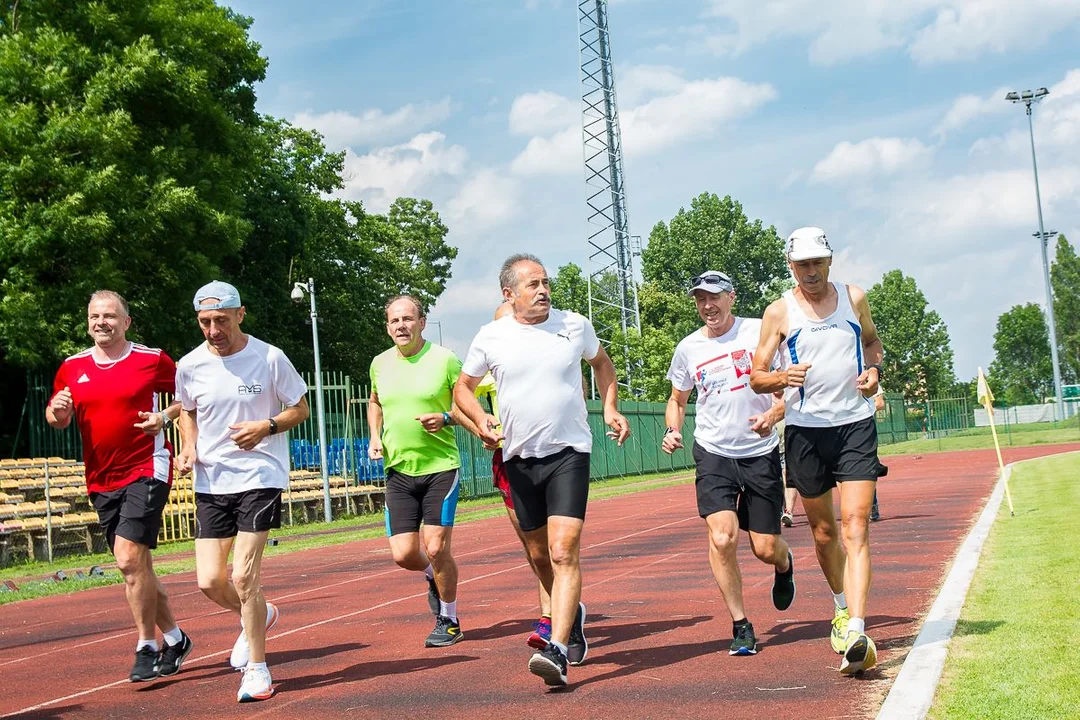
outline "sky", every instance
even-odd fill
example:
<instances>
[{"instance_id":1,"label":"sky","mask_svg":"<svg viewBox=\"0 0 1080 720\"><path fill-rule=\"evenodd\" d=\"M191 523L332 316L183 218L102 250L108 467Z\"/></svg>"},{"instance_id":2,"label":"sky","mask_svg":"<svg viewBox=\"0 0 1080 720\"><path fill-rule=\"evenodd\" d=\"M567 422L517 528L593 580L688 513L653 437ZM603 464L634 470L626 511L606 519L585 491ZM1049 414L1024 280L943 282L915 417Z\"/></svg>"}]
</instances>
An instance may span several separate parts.
<instances>
[{"instance_id":1,"label":"sky","mask_svg":"<svg viewBox=\"0 0 1080 720\"><path fill-rule=\"evenodd\" d=\"M704 191L734 197L748 214L785 237L798 226L823 226L834 249L833 279L869 287L895 267L913 277L950 329L958 378L967 379L991 362L997 317L1015 304L1045 301L1028 128L1023 107L1005 101L1006 91L1049 87L1050 95L1034 109L1034 127L1045 227L1080 239L1080 60L1075 51L1080 5L1074 0L648 0L610 0L609 23L624 147L630 233L644 237ZM450 229L447 241L459 249L446 290L429 314L428 337L462 354L500 300L497 275L502 259L515 251L539 254L552 273L566 262L586 266L585 184L581 142L579 55L576 0L224 0L232 9L255 20L251 34L271 63L259 91L259 110L321 132L330 148L346 152L346 184L339 194L382 213L398 195L430 198Z\"/></svg>"}]
</instances>

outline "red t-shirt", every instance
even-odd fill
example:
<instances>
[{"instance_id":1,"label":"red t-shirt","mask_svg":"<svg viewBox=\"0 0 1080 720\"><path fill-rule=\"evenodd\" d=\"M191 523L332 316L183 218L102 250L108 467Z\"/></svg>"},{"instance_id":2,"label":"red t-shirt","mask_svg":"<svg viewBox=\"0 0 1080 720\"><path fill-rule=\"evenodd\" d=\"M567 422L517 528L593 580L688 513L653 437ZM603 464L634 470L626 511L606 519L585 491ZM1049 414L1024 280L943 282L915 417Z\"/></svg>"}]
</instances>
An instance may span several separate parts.
<instances>
[{"instance_id":1,"label":"red t-shirt","mask_svg":"<svg viewBox=\"0 0 1080 720\"><path fill-rule=\"evenodd\" d=\"M163 351L132 343L129 352L118 360L99 364L89 349L66 359L58 371L54 383L54 395L67 387L73 396L76 422L82 436L87 490L91 493L119 489L142 477L153 477L165 482L171 482L171 449L163 433L150 437L133 426L140 421L139 411L159 412L156 392L174 393L176 365Z\"/></svg>"}]
</instances>

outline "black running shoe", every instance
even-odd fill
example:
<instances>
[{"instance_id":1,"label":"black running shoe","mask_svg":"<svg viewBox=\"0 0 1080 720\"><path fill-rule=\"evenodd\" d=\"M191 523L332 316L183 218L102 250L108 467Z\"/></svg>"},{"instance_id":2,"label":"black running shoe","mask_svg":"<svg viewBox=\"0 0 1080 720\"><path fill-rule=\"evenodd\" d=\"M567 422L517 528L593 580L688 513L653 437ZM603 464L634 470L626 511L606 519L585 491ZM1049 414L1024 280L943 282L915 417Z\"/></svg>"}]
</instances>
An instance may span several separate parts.
<instances>
[{"instance_id":1,"label":"black running shoe","mask_svg":"<svg viewBox=\"0 0 1080 720\"><path fill-rule=\"evenodd\" d=\"M431 613L437 617L440 613L440 597L438 589L434 579L432 578L427 578L428 586L428 602Z\"/></svg>"},{"instance_id":2,"label":"black running shoe","mask_svg":"<svg viewBox=\"0 0 1080 720\"><path fill-rule=\"evenodd\" d=\"M547 686L567 686L567 659L559 649L552 643L543 650L535 653L529 661L529 671L542 678Z\"/></svg>"},{"instance_id":3,"label":"black running shoe","mask_svg":"<svg viewBox=\"0 0 1080 720\"><path fill-rule=\"evenodd\" d=\"M869 520L873 522L878 522L881 518L878 503L874 502L872 505L871 511L869 516Z\"/></svg>"},{"instance_id":4,"label":"black running shoe","mask_svg":"<svg viewBox=\"0 0 1080 720\"><path fill-rule=\"evenodd\" d=\"M435 627L425 641L425 647L443 647L453 645L461 640L463 636L459 622L442 615L437 615Z\"/></svg>"},{"instance_id":5,"label":"black running shoe","mask_svg":"<svg viewBox=\"0 0 1080 720\"><path fill-rule=\"evenodd\" d=\"M588 653L588 643L584 633L584 627L586 615L586 606L579 602L579 606L570 633L567 645L567 660L570 665L576 666L583 663Z\"/></svg>"},{"instance_id":6,"label":"black running shoe","mask_svg":"<svg viewBox=\"0 0 1080 720\"><path fill-rule=\"evenodd\" d=\"M169 646L166 640L165 647L160 654L158 660L158 676L165 677L176 674L180 669L183 662L193 649L193 644L189 636L182 632L182 640L175 645Z\"/></svg>"},{"instance_id":7,"label":"black running shoe","mask_svg":"<svg viewBox=\"0 0 1080 720\"><path fill-rule=\"evenodd\" d=\"M158 651L153 649L148 646L143 646L135 653L135 662L129 676L130 682L143 682L152 680L158 677L158 659L159 655Z\"/></svg>"},{"instance_id":8,"label":"black running shoe","mask_svg":"<svg viewBox=\"0 0 1080 720\"><path fill-rule=\"evenodd\" d=\"M794 569L793 562L793 557L789 549L788 557L789 561L789 570L784 573L778 571L774 571L774 581L772 587L772 600L775 608L781 611L788 609L792 603L795 596L796 590L793 574Z\"/></svg>"},{"instance_id":9,"label":"black running shoe","mask_svg":"<svg viewBox=\"0 0 1080 720\"><path fill-rule=\"evenodd\" d=\"M754 633L752 624L748 622L736 628L729 650L729 655L736 656L743 656L756 654L757 650L756 645L756 637Z\"/></svg>"}]
</instances>

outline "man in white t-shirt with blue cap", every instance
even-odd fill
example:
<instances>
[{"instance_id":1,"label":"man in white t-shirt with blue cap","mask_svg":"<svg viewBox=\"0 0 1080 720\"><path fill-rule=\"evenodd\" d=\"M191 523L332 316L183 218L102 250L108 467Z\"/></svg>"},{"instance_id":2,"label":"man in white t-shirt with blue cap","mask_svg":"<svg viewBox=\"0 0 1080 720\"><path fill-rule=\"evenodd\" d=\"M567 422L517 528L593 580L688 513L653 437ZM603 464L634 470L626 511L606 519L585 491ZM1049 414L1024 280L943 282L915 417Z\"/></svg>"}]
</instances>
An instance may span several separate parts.
<instances>
[{"instance_id":1,"label":"man in white t-shirt with blue cap","mask_svg":"<svg viewBox=\"0 0 1080 720\"><path fill-rule=\"evenodd\" d=\"M661 449L670 454L683 446L682 427L690 393L697 390L695 434L692 452L695 461L698 510L709 530L709 562L733 622L730 655L740 656L757 654L757 638L744 610L741 574L737 562L738 531L747 531L754 556L775 568L771 599L778 610L786 610L795 598L792 553L781 535L780 518L783 507L783 487L778 438L772 428L784 415L784 404L770 396L754 393L749 383L753 357L760 334L761 320L737 317L731 314L736 292L730 277L720 271L707 271L693 278L688 294L693 298L704 326L681 340L675 350L667 377L673 384L665 415L667 426Z\"/></svg>"},{"instance_id":2,"label":"man in white t-shirt with blue cap","mask_svg":"<svg viewBox=\"0 0 1080 720\"><path fill-rule=\"evenodd\" d=\"M309 418L306 384L280 349L244 333L240 327L246 314L236 287L216 280L198 289L193 304L205 341L177 363L176 396L181 404L180 427L184 445L177 457L178 474L193 471L196 509L196 570L200 589L206 596L224 608L240 615L242 628L229 659L233 667L245 671L237 701L246 702L268 699L274 691L265 656L266 632L280 616L277 607L265 601L261 587L261 561L269 530L280 526L281 494L290 480L286 432ZM231 579L226 572L230 550L234 553Z\"/></svg>"},{"instance_id":3,"label":"man in white t-shirt with blue cap","mask_svg":"<svg viewBox=\"0 0 1080 720\"><path fill-rule=\"evenodd\" d=\"M766 309L750 382L758 393L786 393L785 435L787 478L798 489L813 535L819 564L834 595L835 609L830 641L835 652L843 655L839 672L848 676L876 666L876 647L864 630L871 576L869 521L879 467L873 397L878 389L883 348L873 322L866 294L860 287L829 281L833 250L822 228L806 227L795 230L787 239L787 262L797 285ZM833 488L839 490L842 524L839 529L833 507ZM780 348L783 367L775 371L767 360Z\"/></svg>"}]
</instances>

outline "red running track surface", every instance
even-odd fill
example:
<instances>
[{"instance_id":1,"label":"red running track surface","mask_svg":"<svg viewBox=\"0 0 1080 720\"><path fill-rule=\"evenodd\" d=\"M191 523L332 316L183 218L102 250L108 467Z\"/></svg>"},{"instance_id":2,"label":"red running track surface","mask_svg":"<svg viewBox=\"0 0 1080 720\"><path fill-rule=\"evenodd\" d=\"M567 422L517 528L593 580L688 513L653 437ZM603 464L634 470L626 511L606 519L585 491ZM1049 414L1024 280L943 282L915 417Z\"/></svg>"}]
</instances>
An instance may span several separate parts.
<instances>
[{"instance_id":1,"label":"red running track surface","mask_svg":"<svg viewBox=\"0 0 1080 720\"><path fill-rule=\"evenodd\" d=\"M241 676L228 668L228 654L239 628L238 619L201 597L192 572L164 577L176 615L196 647L178 676L138 685L126 682L136 639L121 585L0 606L0 715L28 718L260 717L441 718L699 718L723 716L784 718L873 717L904 660L957 549L990 494L997 474L994 452L970 451L886 459L892 471L878 487L883 519L871 527L874 576L867 627L879 648L879 668L859 678L842 678L827 639L832 611L831 594L816 564L809 529L801 512L785 534L795 553L798 595L791 609L779 614L768 599L773 571L753 558L743 536L740 551L747 611L759 637L759 655L729 658L730 619L708 569L705 525L697 515L691 483L595 501L590 505L582 552L590 650L585 665L570 668L570 688L549 692L526 668L531 651L523 642L537 616L535 583L505 517L460 525L453 539L461 573L459 607L465 640L447 649L424 649L423 642L432 625L422 576L395 568L383 538L268 558L264 568L264 592L282 608L281 621L271 633L267 653L278 694L268 701L243 706L234 701ZM1004 450L1007 462L1080 448L1076 444Z\"/></svg>"}]
</instances>

